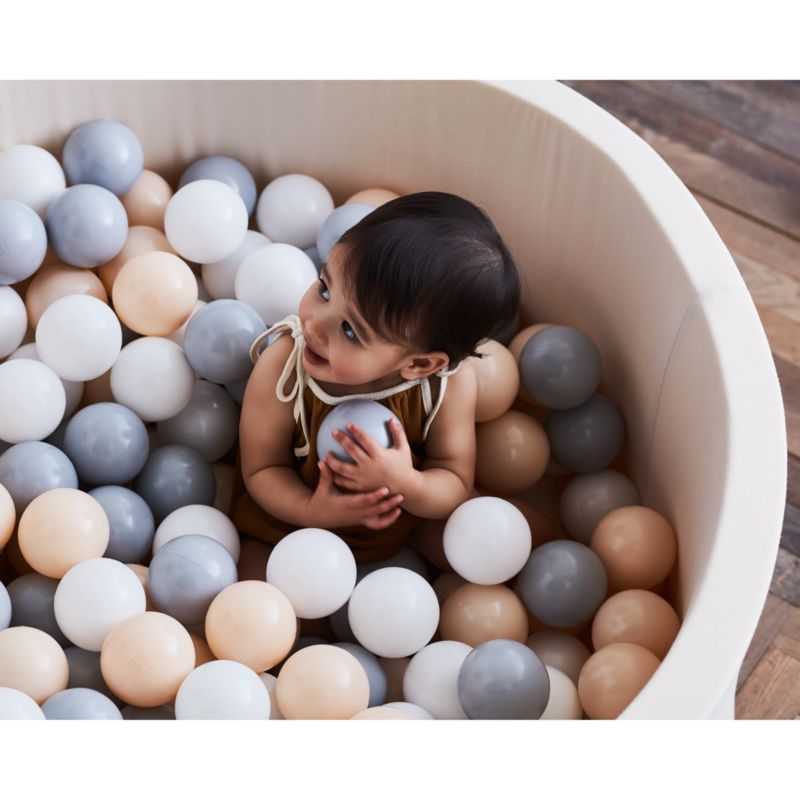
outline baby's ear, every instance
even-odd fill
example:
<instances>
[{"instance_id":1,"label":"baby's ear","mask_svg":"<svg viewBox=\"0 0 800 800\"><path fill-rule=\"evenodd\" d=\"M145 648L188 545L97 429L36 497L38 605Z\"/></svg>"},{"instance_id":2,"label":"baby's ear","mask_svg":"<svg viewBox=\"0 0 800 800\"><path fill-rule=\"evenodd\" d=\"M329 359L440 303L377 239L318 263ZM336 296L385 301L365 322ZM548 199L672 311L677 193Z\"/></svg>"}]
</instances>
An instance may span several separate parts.
<instances>
[{"instance_id":1,"label":"baby's ear","mask_svg":"<svg viewBox=\"0 0 800 800\"><path fill-rule=\"evenodd\" d=\"M438 371L447 367L449 363L449 358L447 354L443 352L437 351L421 355L414 356L409 363L401 369L401 376L406 380L412 380L426 377L433 374Z\"/></svg>"}]
</instances>

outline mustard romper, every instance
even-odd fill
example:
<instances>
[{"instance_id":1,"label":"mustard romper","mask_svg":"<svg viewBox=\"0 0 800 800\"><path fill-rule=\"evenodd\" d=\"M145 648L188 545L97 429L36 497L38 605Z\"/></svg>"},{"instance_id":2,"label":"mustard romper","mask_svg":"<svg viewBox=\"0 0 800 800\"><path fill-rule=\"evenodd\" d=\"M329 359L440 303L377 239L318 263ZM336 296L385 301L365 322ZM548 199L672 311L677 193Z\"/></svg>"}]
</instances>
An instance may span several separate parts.
<instances>
[{"instance_id":1,"label":"mustard romper","mask_svg":"<svg viewBox=\"0 0 800 800\"><path fill-rule=\"evenodd\" d=\"M303 481L310 489L315 490L319 480L319 474L316 439L321 422L334 406L347 400L364 399L374 400L388 407L403 423L409 444L414 468L419 470L425 458L425 441L430 427L444 399L448 376L457 372L461 365L435 373L439 387L435 405L432 400L429 377L406 381L378 392L337 396L327 394L305 370L302 361L304 340L298 315L290 315L272 326L255 340L250 353L253 364L258 360L260 344L273 333L291 332L294 344L276 386L276 396L283 402L294 402L295 429L293 443L294 466ZM362 525L331 529L350 546L358 563L382 560L396 554L421 519L403 509L393 525L378 531ZM241 475L240 461L237 457L236 480L231 517L238 531L273 544L299 527L273 517L261 508L247 493ZM291 391L286 393L285 386L295 377Z\"/></svg>"}]
</instances>

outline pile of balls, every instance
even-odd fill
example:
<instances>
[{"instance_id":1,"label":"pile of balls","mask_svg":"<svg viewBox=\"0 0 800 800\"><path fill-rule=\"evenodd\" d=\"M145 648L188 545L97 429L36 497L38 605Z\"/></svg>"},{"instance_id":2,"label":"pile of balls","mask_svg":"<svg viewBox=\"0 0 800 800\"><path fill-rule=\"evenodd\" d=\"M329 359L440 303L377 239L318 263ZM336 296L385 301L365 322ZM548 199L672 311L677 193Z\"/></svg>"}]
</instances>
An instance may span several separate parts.
<instances>
[{"instance_id":1,"label":"pile of balls","mask_svg":"<svg viewBox=\"0 0 800 800\"><path fill-rule=\"evenodd\" d=\"M680 621L667 599L677 556L676 535L666 518L644 506L624 467L625 424L617 407L600 391L601 355L587 335L567 325L543 324L522 329L510 342L486 341L473 365L478 376L476 489L446 520L424 520L400 554L384 562L357 566L349 548L332 532L311 527L290 533L275 548L240 534L230 520L240 407L251 368L250 345L269 325L293 312L339 236L378 205L397 195L385 189L364 189L336 208L327 187L311 176L292 173L274 178L260 193L247 166L225 155L204 156L187 167L176 189L145 166L142 146L130 128L112 120L95 120L77 127L65 141L60 160L36 145L16 145L0 153L0 705L0 719L461 719L616 718L653 675L677 635ZM336 428L351 420L380 433L390 412L379 404L338 405Z\"/></svg>"}]
</instances>

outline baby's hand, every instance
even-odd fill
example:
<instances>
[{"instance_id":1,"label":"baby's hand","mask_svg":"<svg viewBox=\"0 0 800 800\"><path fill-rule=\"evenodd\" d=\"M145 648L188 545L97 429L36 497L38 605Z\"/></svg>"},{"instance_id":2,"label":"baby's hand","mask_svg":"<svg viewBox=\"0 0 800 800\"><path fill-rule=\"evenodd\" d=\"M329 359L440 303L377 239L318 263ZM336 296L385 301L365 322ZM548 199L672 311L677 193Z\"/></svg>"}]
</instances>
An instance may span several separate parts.
<instances>
[{"instance_id":1,"label":"baby's hand","mask_svg":"<svg viewBox=\"0 0 800 800\"><path fill-rule=\"evenodd\" d=\"M341 493L333 484L333 474L325 462L319 461L320 477L316 490L308 502L306 515L315 527L332 528L362 525L374 529L383 529L394 523L402 511L398 505L404 499L400 494L390 495L388 487L383 486L371 492Z\"/></svg>"}]
</instances>

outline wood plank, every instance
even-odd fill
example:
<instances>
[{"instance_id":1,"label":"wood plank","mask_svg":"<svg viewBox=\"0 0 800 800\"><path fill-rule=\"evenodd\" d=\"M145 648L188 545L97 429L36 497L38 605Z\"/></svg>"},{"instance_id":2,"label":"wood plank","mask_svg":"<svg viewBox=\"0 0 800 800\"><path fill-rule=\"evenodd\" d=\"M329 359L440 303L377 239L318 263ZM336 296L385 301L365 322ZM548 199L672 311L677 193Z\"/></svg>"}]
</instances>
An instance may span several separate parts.
<instances>
[{"instance_id":1,"label":"wood plank","mask_svg":"<svg viewBox=\"0 0 800 800\"><path fill-rule=\"evenodd\" d=\"M737 693L742 688L759 662L772 645L775 638L782 629L794 607L776 595L768 594L758 625L742 664L737 681Z\"/></svg>"},{"instance_id":2,"label":"wood plank","mask_svg":"<svg viewBox=\"0 0 800 800\"><path fill-rule=\"evenodd\" d=\"M776 633L773 642L774 646L786 654L800 661L800 608L796 608L790 607L789 611L783 618L780 626Z\"/></svg>"},{"instance_id":3,"label":"wood plank","mask_svg":"<svg viewBox=\"0 0 800 800\"><path fill-rule=\"evenodd\" d=\"M800 556L800 509L788 502L785 509L781 540L781 546L796 556Z\"/></svg>"},{"instance_id":4,"label":"wood plank","mask_svg":"<svg viewBox=\"0 0 800 800\"><path fill-rule=\"evenodd\" d=\"M800 458L789 453L787 468L787 501L793 505L800 507Z\"/></svg>"},{"instance_id":5,"label":"wood plank","mask_svg":"<svg viewBox=\"0 0 800 800\"><path fill-rule=\"evenodd\" d=\"M778 355L773 356L780 384L783 398L786 418L788 451L795 456L800 456L800 367Z\"/></svg>"},{"instance_id":6,"label":"wood plank","mask_svg":"<svg viewBox=\"0 0 800 800\"><path fill-rule=\"evenodd\" d=\"M800 558L782 547L779 547L776 564L769 591L795 606L800 606Z\"/></svg>"},{"instance_id":7,"label":"wood plank","mask_svg":"<svg viewBox=\"0 0 800 800\"><path fill-rule=\"evenodd\" d=\"M735 715L737 719L796 719L800 717L800 662L776 648L771 648L760 661L739 693L736 697L736 711Z\"/></svg>"}]
</instances>

